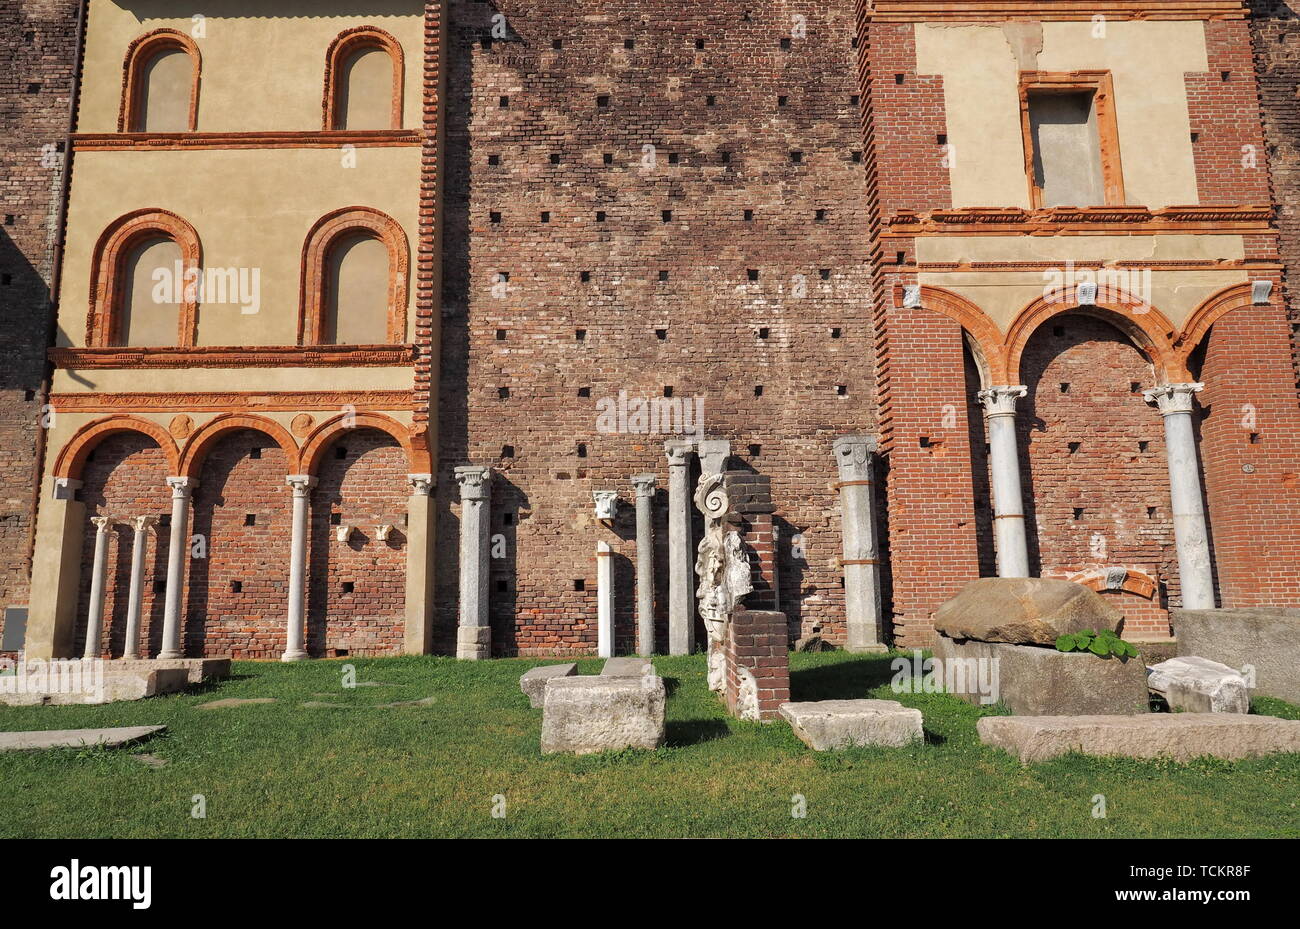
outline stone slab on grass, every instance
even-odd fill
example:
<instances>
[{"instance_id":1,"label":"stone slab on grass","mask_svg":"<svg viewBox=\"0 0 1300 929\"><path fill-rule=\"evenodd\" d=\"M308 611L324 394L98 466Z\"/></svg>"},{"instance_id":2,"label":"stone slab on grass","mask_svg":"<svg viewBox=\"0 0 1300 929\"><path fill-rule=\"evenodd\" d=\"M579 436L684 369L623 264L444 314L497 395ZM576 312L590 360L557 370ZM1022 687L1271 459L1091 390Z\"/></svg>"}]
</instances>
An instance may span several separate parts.
<instances>
[{"instance_id":1,"label":"stone slab on grass","mask_svg":"<svg viewBox=\"0 0 1300 929\"><path fill-rule=\"evenodd\" d=\"M629 748L654 749L663 745L666 693L662 678L650 675L634 678L595 675L551 678L545 686L541 740L541 753L569 752L580 755Z\"/></svg>"},{"instance_id":2,"label":"stone slab on grass","mask_svg":"<svg viewBox=\"0 0 1300 929\"><path fill-rule=\"evenodd\" d=\"M1180 656L1197 656L1216 661L1240 671L1248 666L1254 668L1253 681L1254 693L1300 704L1300 608L1242 608L1241 609L1173 610L1171 616Z\"/></svg>"},{"instance_id":3,"label":"stone slab on grass","mask_svg":"<svg viewBox=\"0 0 1300 929\"><path fill-rule=\"evenodd\" d=\"M782 704L779 709L780 715L788 721L797 737L815 751L825 751L857 746L903 747L923 738L922 715L919 710L905 707L897 701L870 699L832 700Z\"/></svg>"},{"instance_id":4,"label":"stone slab on grass","mask_svg":"<svg viewBox=\"0 0 1300 929\"><path fill-rule=\"evenodd\" d=\"M246 705L268 704L277 702L275 698L225 698L197 705L198 709L208 710L223 709Z\"/></svg>"},{"instance_id":5,"label":"stone slab on grass","mask_svg":"<svg viewBox=\"0 0 1300 929\"><path fill-rule=\"evenodd\" d=\"M1115 629L1123 616L1092 590L1070 581L1040 578L991 578L975 579L937 609L934 621L936 631L952 638L1016 644L1053 645L1060 635L1085 630Z\"/></svg>"},{"instance_id":6,"label":"stone slab on grass","mask_svg":"<svg viewBox=\"0 0 1300 929\"><path fill-rule=\"evenodd\" d=\"M143 659L113 659L106 663L106 668L110 671L125 670L168 670L180 668L188 672L188 683L197 684L207 681L223 680L229 678L231 671L231 658L227 657L217 658Z\"/></svg>"},{"instance_id":7,"label":"stone slab on grass","mask_svg":"<svg viewBox=\"0 0 1300 929\"><path fill-rule=\"evenodd\" d=\"M541 708L543 704L546 685L548 681L558 677L567 677L576 674L577 663L566 663L535 667L524 673L520 679L520 686L523 693L528 696L532 708Z\"/></svg>"},{"instance_id":8,"label":"stone slab on grass","mask_svg":"<svg viewBox=\"0 0 1300 929\"><path fill-rule=\"evenodd\" d=\"M982 743L1007 750L1025 763L1043 761L1075 751L1094 756L1117 756L1144 759L1165 757L1184 762L1203 756L1232 760L1283 752L1300 752L1300 720L1285 720L1273 717L1215 713L1150 713L1142 715L1049 716L1029 717L986 717L978 720L977 729Z\"/></svg>"},{"instance_id":9,"label":"stone slab on grass","mask_svg":"<svg viewBox=\"0 0 1300 929\"><path fill-rule=\"evenodd\" d=\"M1149 704L1145 665L1138 659L1101 658L1089 652L1064 653L1048 647L973 641L959 642L939 634L933 649L937 673L943 673L945 690L972 704L989 706L1000 701L1015 716L1038 716L1147 713Z\"/></svg>"},{"instance_id":10,"label":"stone slab on grass","mask_svg":"<svg viewBox=\"0 0 1300 929\"><path fill-rule=\"evenodd\" d=\"M0 705L23 706L99 705L124 701L132 701L154 696L182 691L190 681L186 669L155 669L151 670L113 669L104 671L101 677L89 671L73 685L38 691L19 690L15 692L0 692Z\"/></svg>"},{"instance_id":11,"label":"stone slab on grass","mask_svg":"<svg viewBox=\"0 0 1300 929\"><path fill-rule=\"evenodd\" d=\"M647 668L653 671L653 665L649 659L641 657L614 657L606 660L600 672L601 676L626 677L637 677L645 673Z\"/></svg>"},{"instance_id":12,"label":"stone slab on grass","mask_svg":"<svg viewBox=\"0 0 1300 929\"><path fill-rule=\"evenodd\" d=\"M164 731L166 726L149 726L95 729L12 732L0 733L0 751L42 750L60 748L72 748L101 745L111 748L135 742Z\"/></svg>"},{"instance_id":13,"label":"stone slab on grass","mask_svg":"<svg viewBox=\"0 0 1300 929\"><path fill-rule=\"evenodd\" d=\"M1148 668L1148 688L1160 695L1173 710L1200 713L1250 713L1249 694L1246 679L1231 667L1202 657L1188 656L1166 660Z\"/></svg>"}]
</instances>

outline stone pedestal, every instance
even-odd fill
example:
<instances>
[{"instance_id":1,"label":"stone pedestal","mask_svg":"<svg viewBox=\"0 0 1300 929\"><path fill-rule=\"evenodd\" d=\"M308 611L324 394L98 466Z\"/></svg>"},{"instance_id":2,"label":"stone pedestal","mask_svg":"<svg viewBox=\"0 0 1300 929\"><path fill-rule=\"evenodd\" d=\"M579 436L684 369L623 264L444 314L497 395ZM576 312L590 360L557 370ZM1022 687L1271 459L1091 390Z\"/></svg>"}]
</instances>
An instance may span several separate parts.
<instances>
[{"instance_id":1,"label":"stone pedestal","mask_svg":"<svg viewBox=\"0 0 1300 929\"><path fill-rule=\"evenodd\" d=\"M842 528L847 650L860 653L886 651L879 581L880 574L875 515L873 456L876 450L876 438L867 436L844 436L835 440L833 448L838 470Z\"/></svg>"},{"instance_id":2,"label":"stone pedestal","mask_svg":"<svg viewBox=\"0 0 1300 929\"><path fill-rule=\"evenodd\" d=\"M491 643L488 606L489 585L491 469L479 466L462 466L454 470L460 488L461 506L459 583L459 624L457 640L457 658L475 660L491 657Z\"/></svg>"}]
</instances>

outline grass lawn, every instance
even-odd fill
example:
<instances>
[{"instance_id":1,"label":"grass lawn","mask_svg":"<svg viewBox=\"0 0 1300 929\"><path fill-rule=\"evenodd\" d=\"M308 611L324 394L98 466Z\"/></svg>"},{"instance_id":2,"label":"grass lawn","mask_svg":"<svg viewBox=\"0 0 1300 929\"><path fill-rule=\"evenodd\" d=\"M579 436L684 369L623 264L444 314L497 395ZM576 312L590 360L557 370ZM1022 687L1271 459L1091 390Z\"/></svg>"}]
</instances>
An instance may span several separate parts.
<instances>
[{"instance_id":1,"label":"grass lawn","mask_svg":"<svg viewBox=\"0 0 1300 929\"><path fill-rule=\"evenodd\" d=\"M1006 754L979 744L975 721L987 712L941 694L898 697L924 713L927 742L911 748L812 753L780 722L763 726L729 719L705 686L703 656L654 660L669 687L667 747L658 751L577 757L539 755L540 710L532 710L517 684L520 673L543 661L501 660L473 663L441 658L352 659L359 680L392 685L342 689L342 661L234 664L234 678L198 693L97 707L0 708L0 729L20 730L166 724L168 733L133 749L0 753L0 837L354 837L509 836L986 837L1300 836L1300 754L1231 763L1206 759L1188 765L1072 757L1026 768ZM891 698L889 658L833 653L792 655L793 693L800 700L869 696ZM224 697L272 697L275 703L202 711L196 705ZM1300 707L1259 698L1254 711L1300 719ZM192 796L206 797L206 819L191 818ZM1107 818L1092 817L1095 794L1105 795ZM806 797L806 818L791 816L795 794ZM167 760L161 768L141 763L140 752ZM497 795L505 796L505 818L491 815ZM579 673L598 672L600 660L581 661ZM433 697L427 705L379 706ZM301 706L312 701L346 706Z\"/></svg>"}]
</instances>

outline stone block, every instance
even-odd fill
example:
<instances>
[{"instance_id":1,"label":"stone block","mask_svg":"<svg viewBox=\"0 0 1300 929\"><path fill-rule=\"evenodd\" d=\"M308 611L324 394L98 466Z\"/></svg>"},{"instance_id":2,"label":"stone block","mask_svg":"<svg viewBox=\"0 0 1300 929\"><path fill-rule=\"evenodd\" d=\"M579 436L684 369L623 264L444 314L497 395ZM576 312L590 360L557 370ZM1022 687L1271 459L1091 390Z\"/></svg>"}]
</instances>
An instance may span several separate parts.
<instances>
[{"instance_id":1,"label":"stone block","mask_svg":"<svg viewBox=\"0 0 1300 929\"><path fill-rule=\"evenodd\" d=\"M464 660L485 660L491 658L491 626L459 626L457 630L457 649L456 658Z\"/></svg>"},{"instance_id":2,"label":"stone block","mask_svg":"<svg viewBox=\"0 0 1300 929\"><path fill-rule=\"evenodd\" d=\"M183 691L189 682L189 672L183 668L147 670L119 670L105 671L99 679L89 672L76 688L51 688L47 690L21 690L9 693L8 688L0 689L0 705L19 706L97 705L125 701L132 701L154 696Z\"/></svg>"},{"instance_id":3,"label":"stone block","mask_svg":"<svg viewBox=\"0 0 1300 929\"><path fill-rule=\"evenodd\" d=\"M1161 695L1172 710L1201 713L1249 713L1249 695L1246 679L1235 670L1218 662L1195 656L1188 656L1166 660L1148 668L1148 686L1151 691Z\"/></svg>"},{"instance_id":4,"label":"stone block","mask_svg":"<svg viewBox=\"0 0 1300 929\"><path fill-rule=\"evenodd\" d=\"M188 683L197 684L207 681L225 680L230 676L231 658L227 657L220 658L142 659L112 659L106 667L108 671L167 670L180 668L188 671Z\"/></svg>"},{"instance_id":5,"label":"stone block","mask_svg":"<svg viewBox=\"0 0 1300 929\"><path fill-rule=\"evenodd\" d=\"M1088 629L1115 629L1123 617L1094 591L1071 581L1039 578L991 578L973 580L954 597L941 605L935 615L935 631L951 638L1018 644L1054 645L1059 636Z\"/></svg>"},{"instance_id":6,"label":"stone block","mask_svg":"<svg viewBox=\"0 0 1300 929\"><path fill-rule=\"evenodd\" d=\"M897 701L870 699L834 700L781 704L779 714L788 721L797 737L812 749L818 751L834 750L854 746L903 747L923 738L922 715L919 710L904 707Z\"/></svg>"},{"instance_id":7,"label":"stone block","mask_svg":"<svg viewBox=\"0 0 1300 929\"><path fill-rule=\"evenodd\" d=\"M1248 665L1253 668L1253 687L1256 695L1268 696L1300 704L1300 609L1255 608L1251 609L1173 610L1172 617L1179 655L1204 657L1243 672Z\"/></svg>"},{"instance_id":8,"label":"stone block","mask_svg":"<svg viewBox=\"0 0 1300 929\"><path fill-rule=\"evenodd\" d=\"M551 678L545 686L541 740L541 753L569 752L580 755L629 748L655 749L663 744L666 694L662 679L656 676L636 678L593 675Z\"/></svg>"},{"instance_id":9,"label":"stone block","mask_svg":"<svg viewBox=\"0 0 1300 929\"><path fill-rule=\"evenodd\" d=\"M971 641L959 642L939 634L933 649L937 673L943 676L945 690L971 703L985 706L1001 702L1016 716L1037 716L1147 713L1149 702L1145 666L1137 659L1101 658L1090 653L1063 653L1047 647Z\"/></svg>"},{"instance_id":10,"label":"stone block","mask_svg":"<svg viewBox=\"0 0 1300 929\"><path fill-rule=\"evenodd\" d=\"M524 673L520 679L520 686L523 693L527 695L533 708L542 708L544 700L545 688L548 681L558 677L567 677L575 674L577 667L576 662L535 667Z\"/></svg>"},{"instance_id":11,"label":"stone block","mask_svg":"<svg viewBox=\"0 0 1300 929\"><path fill-rule=\"evenodd\" d=\"M164 731L166 726L149 726L94 729L11 732L0 733L0 751L37 750L60 748L73 748L97 745L116 747L138 741Z\"/></svg>"},{"instance_id":12,"label":"stone block","mask_svg":"<svg viewBox=\"0 0 1300 929\"><path fill-rule=\"evenodd\" d=\"M1165 757L1184 762L1202 756L1231 760L1283 752L1300 752L1300 720L1284 720L1273 717L1212 713L1145 714L1137 715L1113 715L1014 717L984 717L976 725L982 743L1007 750L1025 763L1047 760L1074 751L1097 756L1118 756L1145 759Z\"/></svg>"},{"instance_id":13,"label":"stone block","mask_svg":"<svg viewBox=\"0 0 1300 929\"><path fill-rule=\"evenodd\" d=\"M616 657L606 660L599 675L618 677L638 677L648 670L653 674L653 665L649 659L640 657Z\"/></svg>"}]
</instances>

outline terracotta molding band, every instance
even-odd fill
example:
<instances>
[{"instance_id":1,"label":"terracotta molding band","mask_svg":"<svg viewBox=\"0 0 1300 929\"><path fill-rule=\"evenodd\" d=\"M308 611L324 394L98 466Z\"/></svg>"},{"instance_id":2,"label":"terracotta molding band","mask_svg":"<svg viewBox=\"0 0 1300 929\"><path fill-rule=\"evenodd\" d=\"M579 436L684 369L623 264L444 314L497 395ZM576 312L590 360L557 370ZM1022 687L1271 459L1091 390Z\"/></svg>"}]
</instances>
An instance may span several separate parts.
<instances>
[{"instance_id":1,"label":"terracotta molding band","mask_svg":"<svg viewBox=\"0 0 1300 929\"><path fill-rule=\"evenodd\" d=\"M419 147L423 141L423 135L419 130L395 130L223 132L185 133L76 133L71 136L74 152L107 151L142 151L307 149L338 148L348 145L364 148L397 147Z\"/></svg>"},{"instance_id":2,"label":"terracotta molding band","mask_svg":"<svg viewBox=\"0 0 1300 929\"><path fill-rule=\"evenodd\" d=\"M410 345L343 346L202 347L189 349L172 347L53 348L48 351L51 362L58 368L227 368L260 367L407 367L415 359L414 347Z\"/></svg>"},{"instance_id":3,"label":"terracotta molding band","mask_svg":"<svg viewBox=\"0 0 1300 929\"><path fill-rule=\"evenodd\" d=\"M299 392L267 391L216 392L212 393L100 393L52 394L49 402L57 412L102 413L136 411L224 412L236 409L256 409L272 411L337 410L346 405L392 411L407 411L412 407L411 392L407 390L362 390L358 391L303 391Z\"/></svg>"},{"instance_id":4,"label":"terracotta molding band","mask_svg":"<svg viewBox=\"0 0 1300 929\"><path fill-rule=\"evenodd\" d=\"M1043 21L1092 20L1095 15L1103 15L1110 20L1201 20L1242 19L1246 17L1244 5L1238 0L1147 0L1143 3L1132 0L876 0L873 9L865 14L868 22L984 21L1037 20Z\"/></svg>"},{"instance_id":5,"label":"terracotta molding band","mask_svg":"<svg viewBox=\"0 0 1300 929\"><path fill-rule=\"evenodd\" d=\"M1039 235L1070 234L1155 234L1160 232L1238 234L1268 234L1274 232L1269 224L1274 215L1271 206L1252 204L1219 206L1175 206L1151 210L1141 207L1119 206L1097 207L1058 207L1037 209L976 207L936 210L925 212L901 211L888 218L882 238L947 234L966 235L1024 233Z\"/></svg>"}]
</instances>

